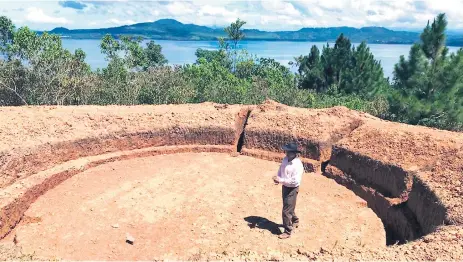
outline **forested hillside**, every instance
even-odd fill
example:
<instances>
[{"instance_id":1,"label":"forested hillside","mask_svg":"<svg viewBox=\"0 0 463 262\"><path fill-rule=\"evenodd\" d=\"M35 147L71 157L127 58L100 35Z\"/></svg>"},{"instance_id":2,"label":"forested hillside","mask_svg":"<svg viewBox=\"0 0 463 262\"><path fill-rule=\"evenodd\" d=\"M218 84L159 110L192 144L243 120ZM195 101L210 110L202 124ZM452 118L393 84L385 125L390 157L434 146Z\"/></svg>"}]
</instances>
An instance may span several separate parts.
<instances>
[{"instance_id":1,"label":"forested hillside","mask_svg":"<svg viewBox=\"0 0 463 262\"><path fill-rule=\"evenodd\" d=\"M193 24L184 24L172 19L163 19L154 22L142 23L111 28L70 30L65 28L56 28L48 33L61 35L62 37L80 39L101 39L104 35L109 34L116 38L120 35L129 35L142 37L146 39L163 40L216 40L221 37L227 37L223 29L215 29L204 26L200 26ZM365 27L361 28L345 27L328 27L326 28L305 28L295 31L280 31L272 32L253 29L243 29L247 40L288 41L306 41L333 42L342 33L352 41L358 43L364 41L371 43L400 44L411 44L419 41L419 33L402 31L395 31L387 29L383 27ZM463 46L463 38L457 35L452 35L448 42L449 45L456 46Z\"/></svg>"}]
</instances>

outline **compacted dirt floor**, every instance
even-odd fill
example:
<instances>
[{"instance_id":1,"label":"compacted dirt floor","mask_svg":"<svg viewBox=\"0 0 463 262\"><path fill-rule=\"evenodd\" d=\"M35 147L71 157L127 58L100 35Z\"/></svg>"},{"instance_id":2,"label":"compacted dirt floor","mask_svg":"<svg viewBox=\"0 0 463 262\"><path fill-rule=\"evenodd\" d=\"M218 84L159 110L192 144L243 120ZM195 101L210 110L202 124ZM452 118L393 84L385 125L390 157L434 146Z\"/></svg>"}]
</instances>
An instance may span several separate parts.
<instances>
[{"instance_id":1,"label":"compacted dirt floor","mask_svg":"<svg viewBox=\"0 0 463 262\"><path fill-rule=\"evenodd\" d=\"M21 222L3 242L15 242L22 252L48 259L87 260L108 260L199 259L210 258L239 257L246 254L271 260L274 253L295 254L302 248L307 251L317 251L339 247L380 247L385 245L385 233L381 221L366 205L364 201L345 188L318 174L304 174L297 202L296 212L300 218L301 225L289 240L279 240L277 236L281 229L281 187L273 184L271 177L276 174L279 164L243 156L234 157L226 154L210 153L187 153L154 156L104 164L74 176L39 198L30 208ZM126 242L127 235L135 239L132 245Z\"/></svg>"}]
</instances>

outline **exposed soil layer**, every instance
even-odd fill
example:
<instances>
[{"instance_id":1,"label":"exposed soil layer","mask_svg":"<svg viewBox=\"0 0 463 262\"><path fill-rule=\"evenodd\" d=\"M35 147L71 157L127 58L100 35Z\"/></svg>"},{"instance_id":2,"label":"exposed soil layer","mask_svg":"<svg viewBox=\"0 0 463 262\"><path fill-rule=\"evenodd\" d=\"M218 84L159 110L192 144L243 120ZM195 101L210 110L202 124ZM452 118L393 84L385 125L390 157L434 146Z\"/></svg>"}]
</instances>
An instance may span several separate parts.
<instances>
[{"instance_id":1,"label":"exposed soil layer","mask_svg":"<svg viewBox=\"0 0 463 262\"><path fill-rule=\"evenodd\" d=\"M278 163L243 156L237 157L214 153L187 153L165 155L114 162L95 167L72 177L43 195L30 207L22 221L13 232L17 244L26 253L34 253L39 257L51 259L56 258L72 260L131 260L212 258L219 259L244 255L253 255L257 258L270 259L273 252L297 258L297 250L302 247L317 253L321 249L331 249L336 246L349 249L360 246L371 249L383 247L385 243L385 233L381 222L364 201L351 192L319 174L305 173L298 198L297 213L301 220L301 225L295 232L292 238L286 241L278 239L276 234L281 230L278 226L281 222L281 187L273 185L271 178L278 167ZM125 242L127 233L135 238L133 246Z\"/></svg>"},{"instance_id":2,"label":"exposed soil layer","mask_svg":"<svg viewBox=\"0 0 463 262\"><path fill-rule=\"evenodd\" d=\"M302 159L308 172L322 170L324 175L344 186L363 199L382 221L388 233L388 239L409 243L376 249L359 246L327 246L314 251L313 246L302 244L295 254L288 251L267 253L267 257L246 251L228 256L233 258L282 259L307 258L331 259L336 258L374 260L380 259L391 260L463 260L463 134L392 123L341 107L319 110L297 109L269 101L259 106L221 105L210 103L195 105L164 106L104 107L24 107L0 108L0 216L0 239L9 233L20 220L30 225L41 223L37 217L23 217L26 211L40 196L88 169L110 162L154 155L187 152L219 152L237 156L237 151L244 155L279 162L282 156L281 146L292 140L298 142L303 151ZM0 259L23 259L18 245L8 246L0 245ZM21 235L9 234L6 239L19 243ZM339 187L332 180L332 186L316 181L311 181L319 186ZM199 251L192 259L204 257L206 252ZM320 206L332 205L328 202Z\"/></svg>"},{"instance_id":3,"label":"exposed soil layer","mask_svg":"<svg viewBox=\"0 0 463 262\"><path fill-rule=\"evenodd\" d=\"M251 149L243 149L240 154L244 155L249 156L257 158L276 162L281 162L281 160L285 157L285 153L279 153L271 152L263 150ZM303 165L306 172L320 172L321 168L320 167L320 162L311 159L300 157L300 159Z\"/></svg>"},{"instance_id":4,"label":"exposed soil layer","mask_svg":"<svg viewBox=\"0 0 463 262\"><path fill-rule=\"evenodd\" d=\"M364 121L375 118L369 115L350 110L343 107L336 107L328 109L311 110L290 107L270 101L260 105L251 112L246 129L245 149L258 149L273 152L281 152L281 146L290 141L294 141L298 143L301 149L303 157L321 161L327 161L330 157L332 144L344 137L361 125Z\"/></svg>"},{"instance_id":5,"label":"exposed soil layer","mask_svg":"<svg viewBox=\"0 0 463 262\"><path fill-rule=\"evenodd\" d=\"M241 110L241 106L230 106L205 103L200 105L178 105L125 107L109 106L105 107L97 106L73 107L0 107L1 122L0 127L0 188L11 184L15 181L63 162L87 156L152 146L200 144L216 144L234 145L236 133L235 127L236 116Z\"/></svg>"},{"instance_id":6,"label":"exposed soil layer","mask_svg":"<svg viewBox=\"0 0 463 262\"><path fill-rule=\"evenodd\" d=\"M245 134L245 128L246 128L249 117L253 109L253 107L246 107L242 109L241 109L239 113L237 114L235 122L235 142L234 147L235 145L237 153L241 152L244 144Z\"/></svg>"},{"instance_id":7,"label":"exposed soil layer","mask_svg":"<svg viewBox=\"0 0 463 262\"><path fill-rule=\"evenodd\" d=\"M432 232L437 225L448 224L463 225L463 134L381 121L370 121L355 130L347 137L337 143L330 163L347 173L353 178L360 177L359 183L376 186L379 191L388 192L394 197L399 197L399 192L402 199L408 199L407 206L416 214L424 233ZM348 152L342 155L334 152ZM368 181L364 179L365 175L369 177ZM365 172L369 172L368 176Z\"/></svg>"},{"instance_id":8,"label":"exposed soil layer","mask_svg":"<svg viewBox=\"0 0 463 262\"><path fill-rule=\"evenodd\" d=\"M392 198L399 198L405 200L407 199L412 186L412 174L400 167L392 164L385 163L361 154L355 151L351 151L341 147L334 146L333 149L330 164L349 174L350 177L359 184L369 187L374 188L384 196Z\"/></svg>"},{"instance_id":9,"label":"exposed soil layer","mask_svg":"<svg viewBox=\"0 0 463 262\"><path fill-rule=\"evenodd\" d=\"M406 204L399 199L385 197L381 192L377 191L370 187L357 183L355 179L333 166L329 165L326 169L324 173L325 176L333 179L340 184L345 186L363 199L367 201L368 206L381 218L387 231L388 244L393 244L397 242L402 242L406 240L414 240L422 235L421 229L416 217Z\"/></svg>"}]
</instances>

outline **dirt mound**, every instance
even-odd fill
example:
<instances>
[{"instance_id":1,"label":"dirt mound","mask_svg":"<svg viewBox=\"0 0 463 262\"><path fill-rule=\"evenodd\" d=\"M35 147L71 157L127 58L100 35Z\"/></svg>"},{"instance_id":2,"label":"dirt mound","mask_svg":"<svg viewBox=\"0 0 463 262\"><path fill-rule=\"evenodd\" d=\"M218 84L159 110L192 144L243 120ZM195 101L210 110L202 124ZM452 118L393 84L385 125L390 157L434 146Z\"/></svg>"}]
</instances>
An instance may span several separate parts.
<instances>
[{"instance_id":1,"label":"dirt mound","mask_svg":"<svg viewBox=\"0 0 463 262\"><path fill-rule=\"evenodd\" d=\"M261 104L257 106L257 108L260 112L273 111L284 111L288 110L289 107L288 106L277 102L269 99L267 99Z\"/></svg>"},{"instance_id":2,"label":"dirt mound","mask_svg":"<svg viewBox=\"0 0 463 262\"><path fill-rule=\"evenodd\" d=\"M290 141L296 141L302 149L302 155L307 158L324 161L330 158L332 144L350 133L358 127L365 121L374 118L369 115L350 110L344 107L339 107L327 109L310 110L299 108L294 108L278 104L272 101L268 101L262 106L257 106L266 110L252 110L246 126L246 138L244 144L244 149L257 149L275 152L281 152L281 146Z\"/></svg>"},{"instance_id":3,"label":"dirt mound","mask_svg":"<svg viewBox=\"0 0 463 262\"><path fill-rule=\"evenodd\" d=\"M406 169L414 169L427 170L435 172L451 170L457 172L463 172L463 133L459 133L433 129L424 127L414 126L384 121L371 121L361 126L349 135L346 139L339 141L336 145L368 156L374 159L400 166Z\"/></svg>"}]
</instances>

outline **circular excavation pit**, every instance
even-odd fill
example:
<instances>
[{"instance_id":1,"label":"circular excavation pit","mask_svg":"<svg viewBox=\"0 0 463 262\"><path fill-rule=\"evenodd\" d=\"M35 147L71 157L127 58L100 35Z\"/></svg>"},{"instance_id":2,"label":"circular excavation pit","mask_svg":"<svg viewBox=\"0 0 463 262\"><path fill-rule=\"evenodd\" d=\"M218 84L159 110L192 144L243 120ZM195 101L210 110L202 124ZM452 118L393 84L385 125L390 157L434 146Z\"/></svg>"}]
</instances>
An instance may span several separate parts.
<instances>
[{"instance_id":1,"label":"circular excavation pit","mask_svg":"<svg viewBox=\"0 0 463 262\"><path fill-rule=\"evenodd\" d=\"M22 248L23 253L34 253L37 257L45 259L88 260L119 260L186 259L195 260L237 258L257 259L308 258L300 252L317 252L342 247L348 249L360 247L371 248L384 247L386 243L384 227L381 221L373 211L367 207L366 202L334 181L315 173L304 173L295 211L301 219L301 224L290 239L280 240L277 236L281 229L281 186L274 185L271 178L277 171L279 163L242 156L235 157L222 153L182 153L137 158L103 164L89 169L66 180L37 199L25 213L21 221L4 241L13 241ZM134 239L133 244L126 242L128 235Z\"/></svg>"},{"instance_id":2,"label":"circular excavation pit","mask_svg":"<svg viewBox=\"0 0 463 262\"><path fill-rule=\"evenodd\" d=\"M200 105L40 107L0 108L5 117L0 124L0 260L99 259L104 260L167 259L215 260L219 259L254 260L388 260L461 261L463 252L463 179L463 134L388 122L342 107L316 110L293 108L269 101L261 105L250 106L204 103ZM280 146L293 140L302 148L301 159L308 173L303 178L296 211L302 223L290 240L277 239L282 208L281 187L273 185L272 179L283 156ZM403 244L386 246L386 239ZM133 245L125 242L128 235L134 240Z\"/></svg>"}]
</instances>

